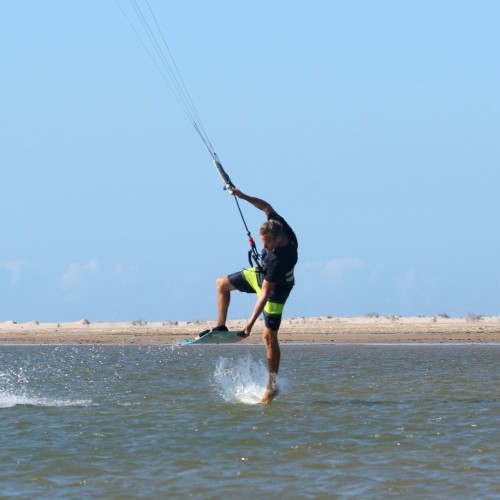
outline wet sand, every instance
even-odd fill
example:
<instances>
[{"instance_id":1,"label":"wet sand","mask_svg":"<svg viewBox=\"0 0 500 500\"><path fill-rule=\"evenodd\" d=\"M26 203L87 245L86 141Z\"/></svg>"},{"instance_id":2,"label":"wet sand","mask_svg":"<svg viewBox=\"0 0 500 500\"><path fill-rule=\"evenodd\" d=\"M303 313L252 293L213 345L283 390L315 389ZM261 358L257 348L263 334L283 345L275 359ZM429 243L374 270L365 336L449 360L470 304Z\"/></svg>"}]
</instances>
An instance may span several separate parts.
<instances>
[{"instance_id":1,"label":"wet sand","mask_svg":"<svg viewBox=\"0 0 500 500\"><path fill-rule=\"evenodd\" d=\"M439 316L431 317L403 317L395 316L373 317L336 317L323 317L295 318L283 319L279 335L280 343L477 343L500 343L500 316L453 318ZM24 323L18 323L11 321L0 322L0 344L180 344L186 339L194 338L198 332L214 326L213 321L173 322L112 322L108 323L81 321L66 323L39 323L35 321ZM256 324L250 337L240 342L247 344L262 344L263 321L259 320ZM227 325L230 329L239 330L245 325L245 319L228 321Z\"/></svg>"}]
</instances>

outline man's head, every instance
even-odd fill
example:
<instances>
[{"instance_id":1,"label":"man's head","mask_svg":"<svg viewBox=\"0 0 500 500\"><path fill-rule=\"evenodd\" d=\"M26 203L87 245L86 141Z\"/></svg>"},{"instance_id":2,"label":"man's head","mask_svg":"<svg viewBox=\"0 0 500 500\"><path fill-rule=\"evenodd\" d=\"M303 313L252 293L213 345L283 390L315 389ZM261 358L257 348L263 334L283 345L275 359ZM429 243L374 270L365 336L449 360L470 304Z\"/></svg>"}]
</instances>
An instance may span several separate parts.
<instances>
[{"instance_id":1,"label":"man's head","mask_svg":"<svg viewBox=\"0 0 500 500\"><path fill-rule=\"evenodd\" d=\"M266 251L271 251L275 249L281 245L283 241L284 237L283 226L279 221L274 220L270 220L262 224L260 230L260 239Z\"/></svg>"}]
</instances>

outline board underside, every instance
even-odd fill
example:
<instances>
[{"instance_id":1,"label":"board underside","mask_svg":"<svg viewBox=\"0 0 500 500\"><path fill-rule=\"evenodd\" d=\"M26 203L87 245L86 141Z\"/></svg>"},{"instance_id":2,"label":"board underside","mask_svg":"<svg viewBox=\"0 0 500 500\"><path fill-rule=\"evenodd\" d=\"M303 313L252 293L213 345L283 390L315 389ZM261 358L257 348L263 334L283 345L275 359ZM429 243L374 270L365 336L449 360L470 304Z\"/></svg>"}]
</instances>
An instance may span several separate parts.
<instances>
[{"instance_id":1,"label":"board underside","mask_svg":"<svg viewBox=\"0 0 500 500\"><path fill-rule=\"evenodd\" d=\"M220 344L235 343L241 341L245 337L241 337L237 334L242 332L240 331L229 331L225 332L221 331L216 331L214 332L210 332L200 337L193 339L185 340L183 344Z\"/></svg>"}]
</instances>

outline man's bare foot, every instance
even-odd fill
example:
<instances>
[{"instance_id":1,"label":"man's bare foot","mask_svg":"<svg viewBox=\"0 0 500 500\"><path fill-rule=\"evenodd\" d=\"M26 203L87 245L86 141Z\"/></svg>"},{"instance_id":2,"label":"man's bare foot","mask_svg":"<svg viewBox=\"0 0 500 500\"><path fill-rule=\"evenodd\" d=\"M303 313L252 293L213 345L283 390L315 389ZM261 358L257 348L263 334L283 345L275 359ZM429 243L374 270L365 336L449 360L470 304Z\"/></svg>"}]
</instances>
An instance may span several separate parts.
<instances>
[{"instance_id":1,"label":"man's bare foot","mask_svg":"<svg viewBox=\"0 0 500 500\"><path fill-rule=\"evenodd\" d=\"M261 401L262 404L268 404L277 396L279 392L277 388L273 388L273 389L266 388L263 394Z\"/></svg>"}]
</instances>

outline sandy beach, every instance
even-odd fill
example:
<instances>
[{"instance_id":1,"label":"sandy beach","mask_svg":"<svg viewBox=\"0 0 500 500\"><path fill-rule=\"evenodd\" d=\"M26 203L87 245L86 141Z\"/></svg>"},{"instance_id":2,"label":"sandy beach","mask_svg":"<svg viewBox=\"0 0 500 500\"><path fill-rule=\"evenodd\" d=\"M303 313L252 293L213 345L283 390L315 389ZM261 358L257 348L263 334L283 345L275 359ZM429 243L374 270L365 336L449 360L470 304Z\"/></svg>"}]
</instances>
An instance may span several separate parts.
<instances>
[{"instance_id":1,"label":"sandy beach","mask_svg":"<svg viewBox=\"0 0 500 500\"><path fill-rule=\"evenodd\" d=\"M325 317L293 318L283 319L279 335L280 343L480 343L500 343L500 316L451 318L441 316L427 317L374 316L366 317ZM0 344L180 344L186 339L195 337L197 333L213 326L213 321L173 322L91 322L84 319L79 321L66 323L40 323L36 321L21 323L6 321L0 324ZM260 319L256 324L251 336L241 342L248 344L261 344L263 323ZM245 323L243 319L228 321L228 328L236 330L241 329Z\"/></svg>"}]
</instances>

